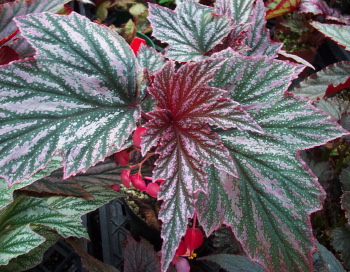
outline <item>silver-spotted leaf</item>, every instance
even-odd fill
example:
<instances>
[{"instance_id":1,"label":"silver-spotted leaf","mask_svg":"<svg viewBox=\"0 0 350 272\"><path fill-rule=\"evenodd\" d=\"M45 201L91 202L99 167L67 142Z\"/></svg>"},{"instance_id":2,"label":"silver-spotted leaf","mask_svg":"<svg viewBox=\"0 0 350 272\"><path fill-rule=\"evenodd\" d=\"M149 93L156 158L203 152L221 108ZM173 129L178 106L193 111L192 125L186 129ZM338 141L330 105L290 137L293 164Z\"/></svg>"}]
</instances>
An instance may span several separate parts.
<instances>
[{"instance_id":1,"label":"silver-spotted leaf","mask_svg":"<svg viewBox=\"0 0 350 272\"><path fill-rule=\"evenodd\" d=\"M54 156L53 158L45 168L39 171L29 178L24 180L23 182L15 184L11 187L8 187L5 180L0 178L0 210L7 206L9 204L13 201L13 192L18 189L20 189L31 184L37 180L50 175L53 171L61 167L62 163L62 159L61 156Z\"/></svg>"},{"instance_id":2,"label":"silver-spotted leaf","mask_svg":"<svg viewBox=\"0 0 350 272\"><path fill-rule=\"evenodd\" d=\"M249 23L251 20L250 16L251 17L253 10L253 6L254 2L250 0L217 0L215 3L215 8L218 13L223 15L227 15L230 18L234 20L237 25Z\"/></svg>"},{"instance_id":3,"label":"silver-spotted leaf","mask_svg":"<svg viewBox=\"0 0 350 272\"><path fill-rule=\"evenodd\" d=\"M314 74L308 77L300 83L297 87L293 89L293 93L294 93L300 96L307 97L310 99L315 101L324 97L332 94L340 90L350 86L350 61L343 61L330 65ZM349 35L350 33L350 27L349 29Z\"/></svg>"},{"instance_id":4,"label":"silver-spotted leaf","mask_svg":"<svg viewBox=\"0 0 350 272\"><path fill-rule=\"evenodd\" d=\"M60 153L64 159L64 178L86 170L112 153L120 149L136 127L135 123L140 116L139 106L133 106L136 102L138 66L134 55L126 42L110 29L93 24L86 18L74 13L68 16L61 16L48 13L30 15L17 19L20 28L33 46L38 49L36 60L27 60L0 67L1 80L0 97L1 132L0 141L0 176L4 177L10 185L20 182L45 166L55 154Z\"/></svg>"},{"instance_id":5,"label":"silver-spotted leaf","mask_svg":"<svg viewBox=\"0 0 350 272\"><path fill-rule=\"evenodd\" d=\"M165 65L166 61L163 55L158 52L154 49L153 48L146 45L142 44L137 54L137 59L141 67L148 70L153 72L158 70L162 68Z\"/></svg>"},{"instance_id":6,"label":"silver-spotted leaf","mask_svg":"<svg viewBox=\"0 0 350 272\"><path fill-rule=\"evenodd\" d=\"M17 28L13 19L15 17L32 13L38 13L46 11L56 12L62 8L64 4L65 4L71 0L46 0L36 1L19 0L11 2L0 5L0 40L12 34ZM34 49L26 40L21 37L11 42L9 44L16 52L20 54L22 58L25 57L32 56L34 53Z\"/></svg>"},{"instance_id":7,"label":"silver-spotted leaf","mask_svg":"<svg viewBox=\"0 0 350 272\"><path fill-rule=\"evenodd\" d=\"M158 39L169 44L165 56L171 59L183 62L193 60L200 60L206 58L205 54L222 40L230 31L230 21L227 17L216 15L213 8L208 7L190 0L182 3L173 11L167 8L156 5L150 5L149 10L150 14L149 17L153 30L152 35Z\"/></svg>"},{"instance_id":8,"label":"silver-spotted leaf","mask_svg":"<svg viewBox=\"0 0 350 272\"><path fill-rule=\"evenodd\" d=\"M326 98L319 100L315 101L314 104L317 108L325 112L331 116L332 118L338 122L344 118L344 115L346 115L349 108L349 101L344 101L344 100L337 97L334 97L330 98Z\"/></svg>"},{"instance_id":9,"label":"silver-spotted leaf","mask_svg":"<svg viewBox=\"0 0 350 272\"><path fill-rule=\"evenodd\" d=\"M57 242L60 237L58 234L47 228L38 226L32 226L31 228L38 234L46 240L38 246L32 249L27 253L10 260L6 266L2 266L1 269L2 272L18 272L25 271L33 267L42 262L43 256L46 250L51 246ZM24 243L28 240L24 239Z\"/></svg>"},{"instance_id":10,"label":"silver-spotted leaf","mask_svg":"<svg viewBox=\"0 0 350 272\"><path fill-rule=\"evenodd\" d=\"M210 163L234 176L236 167L231 163L230 156L222 145L220 140L216 133L212 132L208 124L214 125L224 129L235 128L242 130L248 129L261 133L260 127L243 111L239 105L223 97L225 92L219 89L207 86L213 78L215 72L225 60L218 58L185 64L176 73L172 62L167 63L155 76L153 85L149 88L149 92L157 102L157 109L147 114L152 118L146 125L147 129L141 144L143 154L153 146L157 145L156 153L160 155L156 163L156 167L153 172L153 179L164 179L158 198L165 200L159 215L160 219L167 223L163 225L162 236L165 241L162 251L162 267L166 268L172 259L182 236L185 232L188 218L193 216L193 200L197 191L206 191L207 176L204 171L204 162Z\"/></svg>"},{"instance_id":11,"label":"silver-spotted leaf","mask_svg":"<svg viewBox=\"0 0 350 272\"><path fill-rule=\"evenodd\" d=\"M348 25L327 24L323 24L318 22L311 22L312 26L313 26L322 33L343 47L347 50L350 51L350 42L348 38L350 33L350 26Z\"/></svg>"},{"instance_id":12,"label":"silver-spotted leaf","mask_svg":"<svg viewBox=\"0 0 350 272\"><path fill-rule=\"evenodd\" d=\"M272 58L276 58L278 52L282 47L283 44L271 41L269 31L266 27L265 11L265 7L263 1L264 0L257 0L254 9L253 14L251 18L252 22L251 30L247 34L247 38L245 41L247 46L248 46L252 49L245 53L250 56L260 56L264 55L268 56Z\"/></svg>"},{"instance_id":13,"label":"silver-spotted leaf","mask_svg":"<svg viewBox=\"0 0 350 272\"><path fill-rule=\"evenodd\" d=\"M45 239L36 233L31 229L29 225L23 225L16 228L7 228L9 229L2 228L0 238L0 253L1 251L0 260L0 265L7 265L11 259L15 258L20 255L28 253L32 249L37 247L45 241Z\"/></svg>"},{"instance_id":14,"label":"silver-spotted leaf","mask_svg":"<svg viewBox=\"0 0 350 272\"><path fill-rule=\"evenodd\" d=\"M45 200L49 207L59 212L76 220L80 220L81 216L87 213L95 210L101 206L105 205L110 201L118 197L122 197L122 194L111 189L96 185L82 185L82 188L94 197L90 198L60 196L46 197Z\"/></svg>"},{"instance_id":15,"label":"silver-spotted leaf","mask_svg":"<svg viewBox=\"0 0 350 272\"><path fill-rule=\"evenodd\" d=\"M262 128L266 134L259 134L247 131L230 130L219 132L221 140L229 150L238 169L238 178L234 178L223 172L219 172L212 167L206 170L209 176L209 195L201 193L197 206L200 221L208 235L223 223L231 226L237 239L242 243L243 247L253 261L257 261L270 271L306 271L312 268L312 251L314 246L311 232L309 214L314 211L321 208L321 197L324 193L311 172L301 160L296 150L314 147L347 133L327 115L314 108L308 100L296 98L287 93L283 94L294 77L298 68L290 64L264 58L248 58L243 60L238 56L234 56L228 66L218 70L211 84L229 91L229 97L242 104L247 111ZM256 70L247 66L256 62ZM269 63L262 68L261 63ZM270 72L265 74L266 69Z\"/></svg>"}]
</instances>

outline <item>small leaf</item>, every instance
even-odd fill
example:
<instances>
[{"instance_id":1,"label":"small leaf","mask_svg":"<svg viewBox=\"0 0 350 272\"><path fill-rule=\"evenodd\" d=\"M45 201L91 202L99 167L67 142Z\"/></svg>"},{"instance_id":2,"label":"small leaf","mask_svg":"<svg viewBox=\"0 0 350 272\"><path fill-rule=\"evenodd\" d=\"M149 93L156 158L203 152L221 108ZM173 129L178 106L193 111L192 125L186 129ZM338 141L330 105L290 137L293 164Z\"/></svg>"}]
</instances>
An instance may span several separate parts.
<instances>
[{"instance_id":1,"label":"small leaf","mask_svg":"<svg viewBox=\"0 0 350 272\"><path fill-rule=\"evenodd\" d=\"M65 240L74 248L76 252L81 258L82 263L84 268L91 272L118 272L120 271L113 266L108 264L106 264L88 254L84 248L84 244L82 239L73 238L69 238Z\"/></svg>"},{"instance_id":2,"label":"small leaf","mask_svg":"<svg viewBox=\"0 0 350 272\"><path fill-rule=\"evenodd\" d=\"M46 250L57 242L60 236L51 230L44 227L34 227L33 225L32 229L41 236L45 238L45 240L43 243L29 251L27 254L21 255L9 261L8 265L0 267L2 272L20 272L29 269L42 262L43 256Z\"/></svg>"},{"instance_id":3,"label":"small leaf","mask_svg":"<svg viewBox=\"0 0 350 272\"><path fill-rule=\"evenodd\" d=\"M49 207L59 212L76 220L80 220L81 216L89 212L93 211L114 199L122 196L122 194L111 189L95 185L81 185L89 194L93 196L92 198L72 197L60 196L48 197L44 198Z\"/></svg>"},{"instance_id":4,"label":"small leaf","mask_svg":"<svg viewBox=\"0 0 350 272\"><path fill-rule=\"evenodd\" d=\"M344 262L344 265L346 269L350 269L350 246L349 248L350 240L350 227L348 226L349 227L338 228L334 229L331 234L331 244L334 248L334 249L342 254L342 258Z\"/></svg>"},{"instance_id":5,"label":"small leaf","mask_svg":"<svg viewBox=\"0 0 350 272\"><path fill-rule=\"evenodd\" d=\"M267 11L266 14L266 19L270 19L287 13L294 11L298 6L300 4L301 0L275 0L273 1L268 1L268 3L266 6Z\"/></svg>"},{"instance_id":6,"label":"small leaf","mask_svg":"<svg viewBox=\"0 0 350 272\"><path fill-rule=\"evenodd\" d=\"M318 251L313 254L314 264L314 271L327 272L346 272L341 264L338 259L334 256L332 252L331 252L325 247L317 242L316 243Z\"/></svg>"},{"instance_id":7,"label":"small leaf","mask_svg":"<svg viewBox=\"0 0 350 272\"><path fill-rule=\"evenodd\" d=\"M153 30L152 35L158 39L169 44L165 56L171 59L183 62L193 60L201 60L205 58L205 54L222 40L230 32L230 20L223 16L216 15L212 8L199 4L191 0L179 4L174 11L167 8L152 4L150 5L149 10L150 14L149 17Z\"/></svg>"},{"instance_id":8,"label":"small leaf","mask_svg":"<svg viewBox=\"0 0 350 272\"><path fill-rule=\"evenodd\" d=\"M141 46L138 52L137 57L138 61L142 68L146 69L153 72L158 70L160 69L165 65L166 61L162 54L159 53L154 49L145 45L141 45Z\"/></svg>"},{"instance_id":9,"label":"small leaf","mask_svg":"<svg viewBox=\"0 0 350 272\"><path fill-rule=\"evenodd\" d=\"M37 180L49 175L55 170L58 168L60 168L62 164L62 160L61 156L54 156L52 160L50 162L46 167L46 168L39 171L32 176L32 177L25 180L21 183L16 184L11 187L8 187L4 179L0 179L0 210L1 210L13 201L13 192L18 189L20 189L26 186L31 184Z\"/></svg>"},{"instance_id":10,"label":"small leaf","mask_svg":"<svg viewBox=\"0 0 350 272\"><path fill-rule=\"evenodd\" d=\"M219 14L223 15L227 15L228 17L233 19L237 25L241 24L245 24L250 22L253 9L253 1L249 0L219 0L215 2L215 8L218 12Z\"/></svg>"},{"instance_id":11,"label":"small leaf","mask_svg":"<svg viewBox=\"0 0 350 272\"><path fill-rule=\"evenodd\" d=\"M332 118L338 122L346 115L347 111L349 108L349 101L345 101L336 97L331 97L333 98L326 98L319 100L315 101L314 104L317 108L325 112L331 116Z\"/></svg>"},{"instance_id":12,"label":"small leaf","mask_svg":"<svg viewBox=\"0 0 350 272\"><path fill-rule=\"evenodd\" d=\"M346 191L348 192L344 192L341 198L342 209L345 211L345 215L348 220L349 223L350 221L350 191Z\"/></svg>"},{"instance_id":13,"label":"small leaf","mask_svg":"<svg viewBox=\"0 0 350 272\"><path fill-rule=\"evenodd\" d=\"M211 255L199 258L196 260L200 260L213 262L219 265L224 269L229 272L238 272L236 271L245 272L266 272L266 270L259 264L250 260L250 259L244 256L235 255L229 254L218 254L214 255Z\"/></svg>"},{"instance_id":14,"label":"small leaf","mask_svg":"<svg viewBox=\"0 0 350 272\"><path fill-rule=\"evenodd\" d=\"M22 196L17 198L14 202L3 210L0 215L0 229L15 229L30 224L40 224L55 229L61 236L66 237L72 236L89 238L87 232L80 223L80 218L72 218L66 214L64 214L55 210L46 203L43 199Z\"/></svg>"},{"instance_id":15,"label":"small leaf","mask_svg":"<svg viewBox=\"0 0 350 272\"><path fill-rule=\"evenodd\" d=\"M71 0L46 0L36 1L19 0L13 1L0 5L0 39L8 36L16 30L17 28L13 19L15 17L32 13L38 13L46 11L56 12L63 8L64 4L68 3ZM32 56L34 51L31 45L24 39L20 37L11 47L23 57Z\"/></svg>"},{"instance_id":16,"label":"small leaf","mask_svg":"<svg viewBox=\"0 0 350 272\"><path fill-rule=\"evenodd\" d=\"M314 74L308 77L300 83L300 85L293 89L293 93L294 93L300 96L307 97L312 100L317 101L315 100L321 99L325 96L329 95L350 85L350 61L343 61L330 65Z\"/></svg>"},{"instance_id":17,"label":"small leaf","mask_svg":"<svg viewBox=\"0 0 350 272\"><path fill-rule=\"evenodd\" d=\"M0 158L1 176L5 178L10 186L29 177L46 165L55 154L61 153L64 159L64 178L86 170L109 155L120 150L134 129L140 114L139 106L131 106L136 100L138 65L129 45L118 35L109 29L90 22L87 18L73 13L67 16L62 16L46 13L17 18L20 28L34 47L38 48L37 59L13 63L0 70L1 80L0 98L1 104L1 115ZM55 24L54 28L46 27ZM57 34L61 37L58 41Z\"/></svg>"},{"instance_id":18,"label":"small leaf","mask_svg":"<svg viewBox=\"0 0 350 272\"><path fill-rule=\"evenodd\" d=\"M251 49L246 54L250 56L260 56L265 55L272 58L276 58L278 53L281 49L283 44L274 42L271 41L269 31L266 27L265 10L264 4L262 0L257 0L254 9L252 19L253 24L252 24L250 32L247 33L247 38L246 43Z\"/></svg>"},{"instance_id":19,"label":"small leaf","mask_svg":"<svg viewBox=\"0 0 350 272\"><path fill-rule=\"evenodd\" d=\"M124 259L124 271L126 272L145 271L149 271L160 272L160 264L157 253L154 251L153 246L149 244L146 240L141 239L141 242L137 242L132 238L131 234L127 233L127 241L126 246L123 253Z\"/></svg>"},{"instance_id":20,"label":"small leaf","mask_svg":"<svg viewBox=\"0 0 350 272\"><path fill-rule=\"evenodd\" d=\"M0 265L7 265L11 259L15 258L20 255L28 253L32 249L37 247L45 241L45 239L39 235L38 235L31 229L29 225L24 225L16 228L11 227L7 229L2 228L2 231L0 237L0 249L1 253L0 258Z\"/></svg>"}]
</instances>

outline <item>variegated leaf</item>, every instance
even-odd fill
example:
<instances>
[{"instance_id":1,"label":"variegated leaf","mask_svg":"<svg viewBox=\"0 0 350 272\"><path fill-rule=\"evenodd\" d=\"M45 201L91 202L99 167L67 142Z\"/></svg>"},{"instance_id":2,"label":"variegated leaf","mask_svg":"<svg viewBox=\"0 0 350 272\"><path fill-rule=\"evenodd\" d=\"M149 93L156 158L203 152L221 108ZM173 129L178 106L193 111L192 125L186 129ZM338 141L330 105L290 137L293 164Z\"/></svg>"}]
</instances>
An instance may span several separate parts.
<instances>
[{"instance_id":1,"label":"variegated leaf","mask_svg":"<svg viewBox=\"0 0 350 272\"><path fill-rule=\"evenodd\" d=\"M216 133L212 132L208 124L214 125L224 129L237 128L241 130L250 129L257 132L263 132L258 125L243 111L239 105L223 97L225 92L219 89L206 86L212 79L216 70L223 64L224 59L216 58L183 65L176 73L174 69L174 63L169 62L155 76L153 85L149 88L149 92L157 102L157 109L147 114L153 119L146 123L147 130L143 138L141 147L143 154L158 142L156 153L160 155L156 163L156 167L153 172L153 179L165 179L158 198L164 200L159 216L162 221L168 223L163 225L162 236L165 241L162 251L162 268L166 269L173 257L177 246L186 229L187 218L193 216L193 198L198 191L206 191L207 176L203 170L204 162L212 163L218 168L235 176L235 166L230 162L229 155L222 145Z\"/></svg>"},{"instance_id":2,"label":"variegated leaf","mask_svg":"<svg viewBox=\"0 0 350 272\"><path fill-rule=\"evenodd\" d=\"M298 12L301 13L311 13L314 15L319 15L324 17L328 21L332 21L344 24L350 24L350 16L345 14L343 14L337 9L329 7L326 1L324 0L302 0L299 5Z\"/></svg>"},{"instance_id":3,"label":"variegated leaf","mask_svg":"<svg viewBox=\"0 0 350 272\"><path fill-rule=\"evenodd\" d=\"M346 134L344 130L327 116L311 106L311 102L305 99L299 99L287 93L283 95L293 77L297 76L298 67L278 61L259 57L243 58L234 55L222 69L218 70L211 84L230 91L229 96L234 100L241 103L247 111L264 130L265 134L234 130L219 132L220 137L230 153L238 167L239 178L233 178L224 173L217 173L212 166L209 181L209 195L201 193L200 200L197 204L200 221L208 235L223 223L232 227L235 234L252 260L260 262L270 271L308 271L312 266L311 252L314 246L310 226L309 214L321 207L320 197L324 193L315 178L297 154L297 150L313 147ZM228 51L222 53L230 56Z\"/></svg>"},{"instance_id":4,"label":"variegated leaf","mask_svg":"<svg viewBox=\"0 0 350 272\"><path fill-rule=\"evenodd\" d=\"M117 166L112 160L106 159L105 161L98 164L90 168L84 173L78 173L73 179L77 181L82 185L91 185L106 186L108 187L114 184L120 183L120 173L126 167Z\"/></svg>"},{"instance_id":5,"label":"variegated leaf","mask_svg":"<svg viewBox=\"0 0 350 272\"><path fill-rule=\"evenodd\" d=\"M17 20L21 30L38 51L36 60L29 60L2 66L0 72L1 78L0 99L1 103L0 146L1 153L0 158L1 176L5 178L10 185L20 182L45 166L55 154L61 153L64 159L64 178L85 170L121 148L136 126L136 122L140 116L139 106L133 106L137 101L137 81L139 70L135 57L127 43L110 29L93 24L86 18L74 13L67 16L61 16L48 13L25 16Z\"/></svg>"},{"instance_id":6,"label":"variegated leaf","mask_svg":"<svg viewBox=\"0 0 350 272\"><path fill-rule=\"evenodd\" d=\"M81 216L96 209L114 199L122 196L122 194L111 189L104 187L96 185L82 185L82 188L94 197L90 198L74 197L58 196L48 197L44 198L49 207L59 212L76 220L80 220Z\"/></svg>"},{"instance_id":7,"label":"variegated leaf","mask_svg":"<svg viewBox=\"0 0 350 272\"><path fill-rule=\"evenodd\" d=\"M312 27L313 26L322 33L343 47L347 50L350 51L350 42L348 38L350 34L350 26L348 25L327 24L323 24L318 22L311 22Z\"/></svg>"},{"instance_id":8,"label":"variegated leaf","mask_svg":"<svg viewBox=\"0 0 350 272\"><path fill-rule=\"evenodd\" d=\"M92 195L85 191L81 185L73 178L64 179L62 178L63 174L63 170L61 169L56 171L49 176L42 179L36 181L30 185L26 186L21 190L32 191L40 193L44 192L56 195L74 196L83 197L92 197Z\"/></svg>"},{"instance_id":9,"label":"variegated leaf","mask_svg":"<svg viewBox=\"0 0 350 272\"><path fill-rule=\"evenodd\" d=\"M52 172L58 168L60 168L62 164L62 160L61 156L54 156L53 158L46 167L46 168L39 171L29 178L24 180L23 182L19 183L16 184L11 187L8 187L5 180L0 178L0 210L7 206L9 204L13 201L13 192L18 189L20 189L26 186L31 184L37 180L47 176L51 174L51 172Z\"/></svg>"},{"instance_id":10,"label":"variegated leaf","mask_svg":"<svg viewBox=\"0 0 350 272\"><path fill-rule=\"evenodd\" d=\"M350 86L350 61L343 61L330 65L314 74L308 77L300 83L300 85L293 89L293 93L300 96L306 97L310 99L315 101L321 99L325 96L333 93L349 86ZM350 26L349 29L350 32Z\"/></svg>"},{"instance_id":11,"label":"variegated leaf","mask_svg":"<svg viewBox=\"0 0 350 272\"><path fill-rule=\"evenodd\" d=\"M224 63L216 73L213 81L211 81L210 85L226 90L230 92L230 97L241 104L247 106L252 105L255 103L267 103L272 100L280 97L290 84L292 79L296 77L302 68L298 65L270 59L264 56L260 57L247 57L237 54L231 50L226 50L216 54L215 57L224 57L229 58L227 62Z\"/></svg>"},{"instance_id":12,"label":"variegated leaf","mask_svg":"<svg viewBox=\"0 0 350 272\"><path fill-rule=\"evenodd\" d=\"M46 240L38 246L29 251L27 254L21 255L13 259L11 259L7 265L0 268L2 272L19 272L24 271L33 267L42 262L43 255L48 248L57 242L60 237L58 234L47 228L38 226L32 226L31 228L38 234ZM27 237L25 237L24 241L27 242Z\"/></svg>"},{"instance_id":13,"label":"variegated leaf","mask_svg":"<svg viewBox=\"0 0 350 272\"><path fill-rule=\"evenodd\" d=\"M158 39L169 44L165 56L171 59L183 62L193 60L200 60L206 58L205 54L222 40L230 31L230 21L227 17L216 15L214 9L197 3L192 0L189 0L182 3L173 11L167 8L151 4L149 8L150 13L149 17L153 30L152 35Z\"/></svg>"},{"instance_id":14,"label":"variegated leaf","mask_svg":"<svg viewBox=\"0 0 350 272\"><path fill-rule=\"evenodd\" d=\"M32 225L41 225L55 230L64 237L75 236L88 238L88 234L78 219L74 219L50 208L44 200L37 198L22 197L17 198L16 200L0 212L0 249L2 246L1 253L1 264L6 265L9 261L11 259L23 254L27 253L41 244L46 240L43 237L33 231Z\"/></svg>"},{"instance_id":15,"label":"variegated leaf","mask_svg":"<svg viewBox=\"0 0 350 272\"><path fill-rule=\"evenodd\" d=\"M226 15L234 20L237 25L241 24L245 24L250 22L253 9L253 5L254 1L248 0L217 0L215 3L215 8L219 14Z\"/></svg>"},{"instance_id":16,"label":"variegated leaf","mask_svg":"<svg viewBox=\"0 0 350 272\"><path fill-rule=\"evenodd\" d=\"M141 67L148 70L153 72L158 70L160 69L165 65L166 61L162 54L159 53L154 49L146 45L142 44L139 50L137 55L137 59Z\"/></svg>"},{"instance_id":17,"label":"variegated leaf","mask_svg":"<svg viewBox=\"0 0 350 272\"><path fill-rule=\"evenodd\" d=\"M56 210L48 205L44 199L20 196L7 207L1 211L0 218L0 229L13 229L30 224L38 224L55 229L61 236L66 237L72 236L88 238L88 234L81 224L80 218L73 218Z\"/></svg>"},{"instance_id":18,"label":"variegated leaf","mask_svg":"<svg viewBox=\"0 0 350 272\"><path fill-rule=\"evenodd\" d=\"M32 249L37 247L45 241L45 239L33 231L28 224L26 225L19 226L16 228L2 228L0 236L0 270L2 265L7 265L11 259L15 258L20 255L28 253Z\"/></svg>"},{"instance_id":19,"label":"variegated leaf","mask_svg":"<svg viewBox=\"0 0 350 272\"><path fill-rule=\"evenodd\" d=\"M349 109L350 104L349 101L345 101L336 97L331 97L333 98L326 98L319 100L315 101L314 104L317 108L325 112L331 116L332 118L338 122L342 119Z\"/></svg>"},{"instance_id":20,"label":"variegated leaf","mask_svg":"<svg viewBox=\"0 0 350 272\"><path fill-rule=\"evenodd\" d=\"M266 27L265 10L263 0L257 0L254 8L253 15L251 18L252 22L251 30L247 34L246 45L252 48L246 54L250 56L260 56L265 55L272 58L276 58L278 53L281 49L283 44L274 42L270 39L269 31Z\"/></svg>"},{"instance_id":21,"label":"variegated leaf","mask_svg":"<svg viewBox=\"0 0 350 272\"><path fill-rule=\"evenodd\" d=\"M19 0L11 2L0 5L0 40L8 36L14 32L17 28L13 19L14 17L33 13L37 13L47 11L56 12L62 8L64 4L65 4L71 0L46 0L36 1ZM26 40L19 36L19 39L15 40L10 46L18 53L23 57L33 56L34 50L30 44Z\"/></svg>"}]
</instances>

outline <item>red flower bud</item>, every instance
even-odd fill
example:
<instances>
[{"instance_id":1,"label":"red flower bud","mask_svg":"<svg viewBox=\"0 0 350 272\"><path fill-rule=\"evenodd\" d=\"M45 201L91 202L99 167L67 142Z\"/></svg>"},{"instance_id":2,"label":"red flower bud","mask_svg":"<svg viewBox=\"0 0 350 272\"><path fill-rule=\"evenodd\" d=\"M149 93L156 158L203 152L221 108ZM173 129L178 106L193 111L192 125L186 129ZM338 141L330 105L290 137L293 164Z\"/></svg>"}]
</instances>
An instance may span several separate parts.
<instances>
[{"instance_id":1,"label":"red flower bud","mask_svg":"<svg viewBox=\"0 0 350 272\"><path fill-rule=\"evenodd\" d=\"M111 190L112 189L118 192L120 191L120 188L118 184L115 184L111 186Z\"/></svg>"},{"instance_id":2,"label":"red flower bud","mask_svg":"<svg viewBox=\"0 0 350 272\"><path fill-rule=\"evenodd\" d=\"M121 180L123 184L126 188L130 188L130 169L125 169L121 171Z\"/></svg>"},{"instance_id":3,"label":"red flower bud","mask_svg":"<svg viewBox=\"0 0 350 272\"><path fill-rule=\"evenodd\" d=\"M157 198L159 190L160 190L160 186L156 183L149 183L147 186L146 191L149 195L155 198Z\"/></svg>"},{"instance_id":4,"label":"red flower bud","mask_svg":"<svg viewBox=\"0 0 350 272\"><path fill-rule=\"evenodd\" d=\"M142 44L146 44L146 41L143 39L136 37L135 37L131 43L130 46L134 53L136 55L141 45Z\"/></svg>"},{"instance_id":5,"label":"red flower bud","mask_svg":"<svg viewBox=\"0 0 350 272\"><path fill-rule=\"evenodd\" d=\"M140 147L141 143L141 138L146 132L146 128L142 126L139 126L135 131L133 135L133 142L136 147Z\"/></svg>"},{"instance_id":6,"label":"red flower bud","mask_svg":"<svg viewBox=\"0 0 350 272\"><path fill-rule=\"evenodd\" d=\"M139 174L132 174L134 175L130 175L131 182L135 188L141 191L145 191L146 189L146 184L145 182Z\"/></svg>"},{"instance_id":7,"label":"red flower bud","mask_svg":"<svg viewBox=\"0 0 350 272\"><path fill-rule=\"evenodd\" d=\"M126 149L123 150L114 154L114 158L117 165L126 166L128 164L129 160L130 159L129 154Z\"/></svg>"}]
</instances>

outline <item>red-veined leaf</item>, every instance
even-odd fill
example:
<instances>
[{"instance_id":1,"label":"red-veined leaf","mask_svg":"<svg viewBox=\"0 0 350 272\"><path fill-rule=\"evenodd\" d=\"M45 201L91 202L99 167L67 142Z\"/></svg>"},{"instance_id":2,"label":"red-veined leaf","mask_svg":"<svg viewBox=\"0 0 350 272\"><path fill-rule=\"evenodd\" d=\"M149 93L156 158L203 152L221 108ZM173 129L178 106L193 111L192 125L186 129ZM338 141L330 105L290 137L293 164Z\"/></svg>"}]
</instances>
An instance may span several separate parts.
<instances>
[{"instance_id":1,"label":"red-veined leaf","mask_svg":"<svg viewBox=\"0 0 350 272\"><path fill-rule=\"evenodd\" d=\"M164 200L159 217L163 222L162 236L165 241L162 251L162 266L164 270L173 258L176 249L186 229L187 219L193 215L194 197L198 191L206 191L207 177L204 171L204 161L212 164L233 176L235 175L235 168L230 159L226 159L230 156L223 147L217 133L212 132L208 124L217 126L223 129L236 128L243 130L247 129L262 133L260 128L242 109L238 104L229 99L224 98L225 92L219 89L207 86L212 79L216 70L222 65L225 60L219 58L184 64L176 73L174 69L174 63L169 61L155 76L154 83L148 90L157 102L157 109L147 114L152 118L146 125L147 129L141 144L143 154L158 142L156 151L159 155L153 175L154 179L165 179L157 198Z\"/></svg>"},{"instance_id":2,"label":"red-veined leaf","mask_svg":"<svg viewBox=\"0 0 350 272\"><path fill-rule=\"evenodd\" d=\"M266 6L266 19L270 19L287 13L294 11L298 6L301 1L302 0L275 0L273 1L269 1L269 2Z\"/></svg>"}]
</instances>

